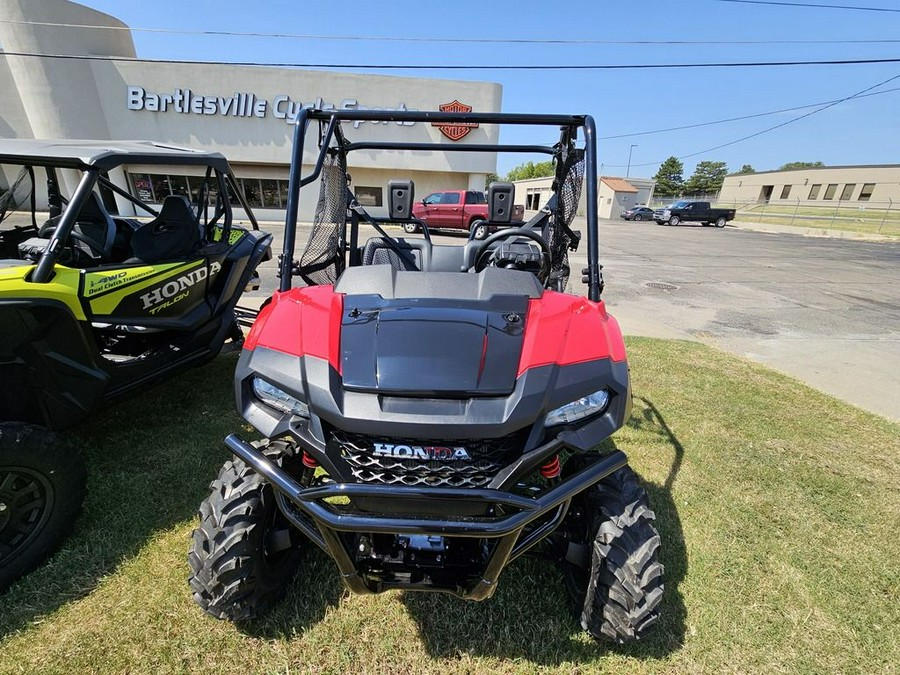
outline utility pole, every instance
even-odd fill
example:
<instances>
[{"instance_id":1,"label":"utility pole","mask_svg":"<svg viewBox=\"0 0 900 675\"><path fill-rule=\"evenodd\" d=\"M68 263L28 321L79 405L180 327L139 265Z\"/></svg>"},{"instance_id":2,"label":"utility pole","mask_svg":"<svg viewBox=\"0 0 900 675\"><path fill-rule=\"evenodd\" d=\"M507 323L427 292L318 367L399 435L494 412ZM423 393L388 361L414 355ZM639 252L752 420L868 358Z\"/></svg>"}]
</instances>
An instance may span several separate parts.
<instances>
[{"instance_id":1,"label":"utility pole","mask_svg":"<svg viewBox=\"0 0 900 675\"><path fill-rule=\"evenodd\" d=\"M630 146L627 166L626 173L626 177L630 177L630 167L632 155L633 148L639 146L636 144L631 144Z\"/></svg>"}]
</instances>

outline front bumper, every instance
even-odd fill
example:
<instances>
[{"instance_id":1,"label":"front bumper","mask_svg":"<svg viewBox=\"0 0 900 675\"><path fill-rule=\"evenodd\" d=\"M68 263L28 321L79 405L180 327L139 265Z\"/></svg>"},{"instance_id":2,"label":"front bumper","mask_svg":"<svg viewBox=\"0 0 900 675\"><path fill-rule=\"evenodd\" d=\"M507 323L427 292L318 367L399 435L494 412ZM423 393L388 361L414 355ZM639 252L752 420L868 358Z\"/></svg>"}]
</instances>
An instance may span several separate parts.
<instances>
[{"instance_id":1,"label":"front bumper","mask_svg":"<svg viewBox=\"0 0 900 675\"><path fill-rule=\"evenodd\" d=\"M408 486L359 483L334 483L318 487L305 488L253 446L234 434L224 440L228 448L273 485L281 512L306 536L334 559L348 589L358 593L375 593L395 588L450 592L462 598L479 600L492 596L501 571L507 564L533 547L556 529L565 517L572 498L627 464L627 456L616 450L536 497L527 497L496 489ZM463 585L443 586L428 583L414 584L377 580L360 575L342 532L480 538L495 540L494 544L476 580ZM447 513L454 513L452 505L462 500L486 505L485 516L465 516L415 517L382 513L361 512L352 508L354 498L380 500L384 502L428 502L435 507L427 509L430 513L441 512L441 503L448 504ZM326 502L335 496L350 502L351 507Z\"/></svg>"}]
</instances>

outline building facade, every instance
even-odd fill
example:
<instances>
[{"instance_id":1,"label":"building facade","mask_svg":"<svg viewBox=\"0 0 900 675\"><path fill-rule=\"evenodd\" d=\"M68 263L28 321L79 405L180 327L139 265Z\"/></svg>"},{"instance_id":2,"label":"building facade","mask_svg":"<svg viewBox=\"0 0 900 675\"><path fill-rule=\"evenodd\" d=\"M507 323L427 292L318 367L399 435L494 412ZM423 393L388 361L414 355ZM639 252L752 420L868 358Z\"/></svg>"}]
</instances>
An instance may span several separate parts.
<instances>
[{"instance_id":1,"label":"building facade","mask_svg":"<svg viewBox=\"0 0 900 675\"><path fill-rule=\"evenodd\" d=\"M598 217L606 219L618 219L622 212L636 205L648 204L652 198L656 181L651 179L607 177L603 176L598 179ZM536 211L543 207L552 194L553 177L543 177L515 181L516 193L515 199L518 204L524 201L526 210ZM582 189L581 196L576 214L580 216L585 216L586 190Z\"/></svg>"},{"instance_id":2,"label":"building facade","mask_svg":"<svg viewBox=\"0 0 900 675\"><path fill-rule=\"evenodd\" d=\"M139 61L129 29L115 18L66 0L0 0L0 88L0 137L52 139L145 140L223 153L229 160L240 185L260 218L282 219L284 214L294 117L301 108L436 110L443 104L460 102L479 112L499 112L502 92L500 84L225 65ZM402 151L362 151L349 154L348 169L357 198L375 215L384 215L387 183L392 179L414 179L419 196L438 189L483 189L486 176L496 171L496 153L429 153ZM150 167L131 166L109 178L134 192L149 190L158 202L168 194L190 192L193 175L163 173ZM345 122L344 131L349 140L421 141L442 138L440 128L421 123ZM496 143L497 126L474 127L458 143ZM300 220L311 220L316 201L315 184L302 192ZM48 58L47 54L90 57L111 57L116 60ZM314 162L314 142L308 142L304 162ZM119 199L118 207L127 215L129 202Z\"/></svg>"},{"instance_id":3,"label":"building facade","mask_svg":"<svg viewBox=\"0 0 900 675\"><path fill-rule=\"evenodd\" d=\"M841 166L797 169L785 171L770 171L739 175L730 175L725 178L719 196L719 203L765 203L807 206L851 206L864 207L868 204L883 206L900 203L900 165L872 165L868 166Z\"/></svg>"}]
</instances>

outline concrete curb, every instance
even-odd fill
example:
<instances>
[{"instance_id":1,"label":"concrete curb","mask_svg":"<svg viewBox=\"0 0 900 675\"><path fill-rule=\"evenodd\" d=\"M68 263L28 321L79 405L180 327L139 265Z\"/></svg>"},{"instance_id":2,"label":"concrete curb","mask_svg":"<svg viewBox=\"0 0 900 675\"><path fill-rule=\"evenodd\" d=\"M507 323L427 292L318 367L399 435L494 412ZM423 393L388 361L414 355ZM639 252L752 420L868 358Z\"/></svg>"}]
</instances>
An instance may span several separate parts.
<instances>
[{"instance_id":1,"label":"concrete curb","mask_svg":"<svg viewBox=\"0 0 900 675\"><path fill-rule=\"evenodd\" d=\"M824 228L796 226L767 223L761 223L745 222L735 220L728 223L727 227L732 227L737 229L770 233L793 234L803 236L858 240L866 241L899 242L900 238L876 233L865 233L831 229Z\"/></svg>"}]
</instances>

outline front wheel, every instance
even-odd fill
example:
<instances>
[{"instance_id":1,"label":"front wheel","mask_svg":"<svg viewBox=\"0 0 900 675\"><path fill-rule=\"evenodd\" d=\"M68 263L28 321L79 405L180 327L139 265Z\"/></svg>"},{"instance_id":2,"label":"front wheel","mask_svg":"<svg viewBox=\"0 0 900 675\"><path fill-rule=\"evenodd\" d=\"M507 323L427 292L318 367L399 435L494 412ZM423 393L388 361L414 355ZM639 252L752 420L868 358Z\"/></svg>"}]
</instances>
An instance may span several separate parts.
<instances>
[{"instance_id":1,"label":"front wheel","mask_svg":"<svg viewBox=\"0 0 900 675\"><path fill-rule=\"evenodd\" d=\"M56 549L71 529L80 510L85 490L86 470L80 455L57 434L43 427L15 422L0 423L0 594L19 577L35 568Z\"/></svg>"},{"instance_id":2,"label":"front wheel","mask_svg":"<svg viewBox=\"0 0 900 675\"><path fill-rule=\"evenodd\" d=\"M647 496L630 467L626 466L584 492L573 501L567 526L570 536L569 551L583 549L583 556L569 555L562 564L567 586L583 628L597 640L624 643L642 639L659 617L659 608L663 595L663 566L658 560L660 538L654 526L655 515L649 506Z\"/></svg>"},{"instance_id":3,"label":"front wheel","mask_svg":"<svg viewBox=\"0 0 900 675\"><path fill-rule=\"evenodd\" d=\"M724 217L719 217L715 222L715 226L718 228L724 228L728 220Z\"/></svg>"},{"instance_id":4,"label":"front wheel","mask_svg":"<svg viewBox=\"0 0 900 675\"><path fill-rule=\"evenodd\" d=\"M410 234L414 234L419 230L419 226L413 223L404 223L402 227L405 233Z\"/></svg>"},{"instance_id":5,"label":"front wheel","mask_svg":"<svg viewBox=\"0 0 900 675\"><path fill-rule=\"evenodd\" d=\"M211 492L201 505L199 512L200 523L193 533L188 559L191 570L189 581L195 602L207 613L217 618L243 621L259 615L281 597L299 565L302 535L292 527L277 506L273 487L242 461L236 459L226 462L210 486ZM274 440L263 451L281 464L295 459L286 456L287 443Z\"/></svg>"},{"instance_id":6,"label":"front wheel","mask_svg":"<svg viewBox=\"0 0 900 675\"><path fill-rule=\"evenodd\" d=\"M681 219L677 216L671 216L668 221L669 226L678 226L681 221Z\"/></svg>"}]
</instances>

